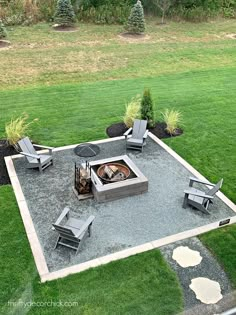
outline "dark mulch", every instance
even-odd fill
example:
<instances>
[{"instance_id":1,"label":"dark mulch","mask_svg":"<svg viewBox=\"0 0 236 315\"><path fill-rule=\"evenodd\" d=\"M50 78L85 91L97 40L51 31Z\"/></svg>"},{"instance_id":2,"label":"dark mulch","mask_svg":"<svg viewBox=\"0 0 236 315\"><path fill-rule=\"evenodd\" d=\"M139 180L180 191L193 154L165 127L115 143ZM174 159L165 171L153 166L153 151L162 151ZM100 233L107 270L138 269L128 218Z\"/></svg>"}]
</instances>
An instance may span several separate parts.
<instances>
[{"instance_id":1,"label":"dark mulch","mask_svg":"<svg viewBox=\"0 0 236 315\"><path fill-rule=\"evenodd\" d=\"M12 147L7 145L7 144L5 140L0 140L0 185L3 185L10 184L10 181L6 167L4 157L12 155L17 154L17 151Z\"/></svg>"},{"instance_id":2,"label":"dark mulch","mask_svg":"<svg viewBox=\"0 0 236 315\"><path fill-rule=\"evenodd\" d=\"M14 147L10 146L7 144L6 140L2 139L0 139L0 186L3 185L9 184L11 183L8 175L7 169L5 163L4 157L13 155L18 154L20 153L16 151ZM42 149L41 148L35 147L36 152L37 151Z\"/></svg>"},{"instance_id":3,"label":"dark mulch","mask_svg":"<svg viewBox=\"0 0 236 315\"><path fill-rule=\"evenodd\" d=\"M145 38L147 35L143 33L134 33L126 32L119 35L126 38L134 38L136 39Z\"/></svg>"},{"instance_id":4,"label":"dark mulch","mask_svg":"<svg viewBox=\"0 0 236 315\"><path fill-rule=\"evenodd\" d=\"M106 132L108 136L112 138L115 137L122 136L127 129L128 129L123 122L121 122L119 123L113 124L106 129ZM173 137L166 132L165 127L166 129L166 124L163 122L157 122L154 128L149 128L149 131L153 133L156 136L161 139L164 138L168 138ZM183 130L179 128L176 130L176 134L173 136L178 136L182 134L183 132Z\"/></svg>"},{"instance_id":5,"label":"dark mulch","mask_svg":"<svg viewBox=\"0 0 236 315\"><path fill-rule=\"evenodd\" d=\"M77 31L77 28L76 27L66 26L59 25L57 26L52 26L55 31L64 32L73 32Z\"/></svg>"},{"instance_id":6,"label":"dark mulch","mask_svg":"<svg viewBox=\"0 0 236 315\"><path fill-rule=\"evenodd\" d=\"M106 131L107 135L111 138L121 136L125 133L128 129L124 123L117 123L113 124L106 129Z\"/></svg>"},{"instance_id":7,"label":"dark mulch","mask_svg":"<svg viewBox=\"0 0 236 315\"><path fill-rule=\"evenodd\" d=\"M8 47L10 44L10 42L6 40L0 40L0 48Z\"/></svg>"},{"instance_id":8,"label":"dark mulch","mask_svg":"<svg viewBox=\"0 0 236 315\"><path fill-rule=\"evenodd\" d=\"M8 145L5 139L0 139L0 186L2 185L6 185L11 183L8 174L7 169L5 163L4 157L13 155L18 154L20 154L14 148L14 147ZM42 149L35 146L35 150L37 151L42 150ZM33 143L35 143L34 141Z\"/></svg>"},{"instance_id":9,"label":"dark mulch","mask_svg":"<svg viewBox=\"0 0 236 315\"><path fill-rule=\"evenodd\" d=\"M149 128L150 132L151 132L156 136L161 139L164 138L168 138L178 136L182 134L183 132L183 130L179 128L176 129L175 134L171 136L171 135L167 133L165 129L166 129L166 123L162 122L158 122L155 126L154 128Z\"/></svg>"},{"instance_id":10,"label":"dark mulch","mask_svg":"<svg viewBox=\"0 0 236 315\"><path fill-rule=\"evenodd\" d=\"M6 140L0 140L0 185L10 184L10 180L7 171L5 163L4 157L7 156L13 155L19 153L12 147L7 145ZM119 122L121 123L116 123L109 126L106 130L107 135L111 138L121 136L125 133L128 129L123 122ZM156 136L161 139L163 138L167 138L172 137L165 131L166 125L164 122L158 122L155 126L154 128L149 128L149 131L153 133ZM175 136L181 135L184 131L181 129L177 129L177 132ZM38 148L35 149L38 150Z\"/></svg>"}]
</instances>

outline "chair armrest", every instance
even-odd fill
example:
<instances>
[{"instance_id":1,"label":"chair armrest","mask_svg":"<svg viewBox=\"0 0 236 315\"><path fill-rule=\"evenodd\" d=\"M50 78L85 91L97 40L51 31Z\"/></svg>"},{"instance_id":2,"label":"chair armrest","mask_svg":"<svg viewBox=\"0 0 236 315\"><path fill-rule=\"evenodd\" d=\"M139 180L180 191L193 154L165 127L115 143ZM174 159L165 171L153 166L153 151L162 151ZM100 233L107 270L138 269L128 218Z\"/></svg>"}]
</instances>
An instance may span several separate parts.
<instances>
[{"instance_id":1,"label":"chair armrest","mask_svg":"<svg viewBox=\"0 0 236 315\"><path fill-rule=\"evenodd\" d=\"M190 178L189 186L191 187L193 183L194 182L195 182L211 186L215 186L215 184L208 182L210 181L202 180L198 179L194 177L190 177L189 180Z\"/></svg>"},{"instance_id":2,"label":"chair armrest","mask_svg":"<svg viewBox=\"0 0 236 315\"><path fill-rule=\"evenodd\" d=\"M49 154L52 155L52 151L54 148L55 147L50 147L36 144L33 144L34 147L38 147L44 149L48 149L49 150Z\"/></svg>"},{"instance_id":3,"label":"chair armrest","mask_svg":"<svg viewBox=\"0 0 236 315\"><path fill-rule=\"evenodd\" d=\"M65 207L63 211L55 223L55 225L60 225L61 222L68 213L70 210L70 208L69 207Z\"/></svg>"},{"instance_id":4,"label":"chair armrest","mask_svg":"<svg viewBox=\"0 0 236 315\"><path fill-rule=\"evenodd\" d=\"M53 147L45 146L43 145L33 144L34 147L37 147L47 149L51 149L51 150L55 148Z\"/></svg>"},{"instance_id":5,"label":"chair armrest","mask_svg":"<svg viewBox=\"0 0 236 315\"><path fill-rule=\"evenodd\" d=\"M143 138L146 139L148 135L149 130L147 129L144 134Z\"/></svg>"},{"instance_id":6,"label":"chair armrest","mask_svg":"<svg viewBox=\"0 0 236 315\"><path fill-rule=\"evenodd\" d=\"M22 152L18 152L21 154L25 156L26 156L40 160L40 156L38 155L28 153Z\"/></svg>"},{"instance_id":7,"label":"chair armrest","mask_svg":"<svg viewBox=\"0 0 236 315\"><path fill-rule=\"evenodd\" d=\"M88 228L90 224L91 225L95 218L95 216L90 216L85 222L82 226L81 229L78 231L79 232L74 235L78 238L79 238L81 234L82 235Z\"/></svg>"},{"instance_id":8,"label":"chair armrest","mask_svg":"<svg viewBox=\"0 0 236 315\"><path fill-rule=\"evenodd\" d=\"M185 190L184 193L188 195L192 195L201 197L203 198L212 199L215 197L207 195L203 192L201 193L202 192L197 192L191 190L191 189L189 190Z\"/></svg>"},{"instance_id":9,"label":"chair armrest","mask_svg":"<svg viewBox=\"0 0 236 315\"><path fill-rule=\"evenodd\" d=\"M133 128L132 127L130 128L123 134L125 137L126 139L128 135L129 135Z\"/></svg>"}]
</instances>

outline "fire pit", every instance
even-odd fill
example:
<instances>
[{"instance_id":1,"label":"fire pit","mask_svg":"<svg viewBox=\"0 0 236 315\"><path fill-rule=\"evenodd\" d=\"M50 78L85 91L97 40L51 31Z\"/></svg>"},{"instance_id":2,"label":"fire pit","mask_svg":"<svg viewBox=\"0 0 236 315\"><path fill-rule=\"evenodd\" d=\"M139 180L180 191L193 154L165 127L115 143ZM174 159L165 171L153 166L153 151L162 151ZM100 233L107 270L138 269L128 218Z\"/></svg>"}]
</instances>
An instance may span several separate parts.
<instances>
[{"instance_id":1,"label":"fire pit","mask_svg":"<svg viewBox=\"0 0 236 315\"><path fill-rule=\"evenodd\" d=\"M97 175L104 181L107 182L115 182L122 181L126 179L130 176L130 171L128 167L119 163L107 163L100 166L97 171Z\"/></svg>"},{"instance_id":2,"label":"fire pit","mask_svg":"<svg viewBox=\"0 0 236 315\"><path fill-rule=\"evenodd\" d=\"M91 172L92 187L92 191L95 199L99 202L104 202L118 199L139 194L146 192L148 189L148 180L141 172L138 168L133 162L127 155L119 156L96 161L91 161L89 164Z\"/></svg>"}]
</instances>

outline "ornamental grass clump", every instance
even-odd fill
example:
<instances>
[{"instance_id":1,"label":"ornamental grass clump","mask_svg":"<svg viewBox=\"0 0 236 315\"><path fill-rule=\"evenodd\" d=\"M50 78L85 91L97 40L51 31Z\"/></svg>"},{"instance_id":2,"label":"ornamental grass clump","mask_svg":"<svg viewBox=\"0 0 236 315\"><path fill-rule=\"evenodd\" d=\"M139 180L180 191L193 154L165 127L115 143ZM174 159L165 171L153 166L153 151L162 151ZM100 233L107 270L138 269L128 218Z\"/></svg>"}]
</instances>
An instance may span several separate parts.
<instances>
[{"instance_id":1,"label":"ornamental grass clump","mask_svg":"<svg viewBox=\"0 0 236 315\"><path fill-rule=\"evenodd\" d=\"M135 119L139 119L140 117L141 102L141 98L138 94L136 97L132 98L130 102L126 105L126 110L125 114L123 118L123 120L127 128L128 128L132 127Z\"/></svg>"},{"instance_id":2,"label":"ornamental grass clump","mask_svg":"<svg viewBox=\"0 0 236 315\"><path fill-rule=\"evenodd\" d=\"M15 119L11 119L11 121L5 125L5 132L8 144L17 148L17 142L23 138L24 137L28 135L30 131L30 127L34 122L38 120L39 119L34 119L33 121L29 122L27 122L28 118L28 115L27 114L23 114L23 115Z\"/></svg>"},{"instance_id":3,"label":"ornamental grass clump","mask_svg":"<svg viewBox=\"0 0 236 315\"><path fill-rule=\"evenodd\" d=\"M141 119L146 120L147 120L148 126L150 128L154 127L155 123L154 117L153 102L150 91L149 89L145 89L143 95L141 102Z\"/></svg>"},{"instance_id":4,"label":"ornamental grass clump","mask_svg":"<svg viewBox=\"0 0 236 315\"><path fill-rule=\"evenodd\" d=\"M144 33L145 29L145 23L143 7L141 1L138 0L131 10L130 17L129 15L128 21L126 26L126 30L130 33L135 34L140 34Z\"/></svg>"},{"instance_id":5,"label":"ornamental grass clump","mask_svg":"<svg viewBox=\"0 0 236 315\"><path fill-rule=\"evenodd\" d=\"M162 113L163 118L165 123L166 123L166 128L164 129L168 132L167 133L171 135L175 135L180 122L181 122L181 118L182 116L180 112L176 110L172 109L173 110L166 109L164 113Z\"/></svg>"},{"instance_id":6,"label":"ornamental grass clump","mask_svg":"<svg viewBox=\"0 0 236 315\"><path fill-rule=\"evenodd\" d=\"M76 19L73 7L71 3L71 0L58 0L57 2L56 11L54 15L54 22L60 26L69 27L73 27L76 20Z\"/></svg>"},{"instance_id":7,"label":"ornamental grass clump","mask_svg":"<svg viewBox=\"0 0 236 315\"><path fill-rule=\"evenodd\" d=\"M6 38L7 37L7 33L4 25L2 22L2 20L0 20L0 40Z\"/></svg>"}]
</instances>

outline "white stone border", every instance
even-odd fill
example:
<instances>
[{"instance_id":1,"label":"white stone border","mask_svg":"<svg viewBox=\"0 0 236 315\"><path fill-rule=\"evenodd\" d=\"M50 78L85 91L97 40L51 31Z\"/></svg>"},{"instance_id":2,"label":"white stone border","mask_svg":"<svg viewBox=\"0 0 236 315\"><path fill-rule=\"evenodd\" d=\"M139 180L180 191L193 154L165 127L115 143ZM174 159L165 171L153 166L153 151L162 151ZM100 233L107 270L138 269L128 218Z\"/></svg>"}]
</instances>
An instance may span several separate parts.
<instances>
[{"instance_id":1,"label":"white stone border","mask_svg":"<svg viewBox=\"0 0 236 315\"><path fill-rule=\"evenodd\" d=\"M180 163L197 178L203 180L207 181L207 179L202 175L186 161L181 157L173 150L168 146L161 140L151 133L149 133L149 137L151 138L157 143L166 151L171 155ZM216 195L235 212L236 212L236 205L228 198L221 192L219 191ZM211 188L210 186L207 187Z\"/></svg>"},{"instance_id":2,"label":"white stone border","mask_svg":"<svg viewBox=\"0 0 236 315\"><path fill-rule=\"evenodd\" d=\"M172 235L137 246L130 248L111 254L101 257L95 259L53 272L49 272L43 252L31 218L29 210L16 173L12 159L23 158L20 154L9 157L5 157L5 160L8 172L13 188L27 235L29 241L36 265L39 274L42 282L50 281L87 270L94 267L125 258L157 248L181 240L201 234L219 228L219 221L196 228ZM200 179L206 180L203 176L188 163L162 141L149 132L149 137L152 139L179 162L195 176ZM236 205L222 193L218 191L217 196L235 212L236 212ZM122 135L121 137L111 138L90 142L96 144L110 142L123 139ZM58 151L72 149L78 145L73 145L56 148L53 151ZM236 223L236 215L230 218L230 224Z\"/></svg>"},{"instance_id":3,"label":"white stone border","mask_svg":"<svg viewBox=\"0 0 236 315\"><path fill-rule=\"evenodd\" d=\"M43 252L36 232L34 226L24 195L22 191L20 183L18 179L12 159L9 155L8 157L5 157L5 161L8 172L10 179L15 195L19 208L23 223L24 223L25 229L30 245L33 255L37 269L39 273L40 277L49 273L49 272Z\"/></svg>"}]
</instances>

